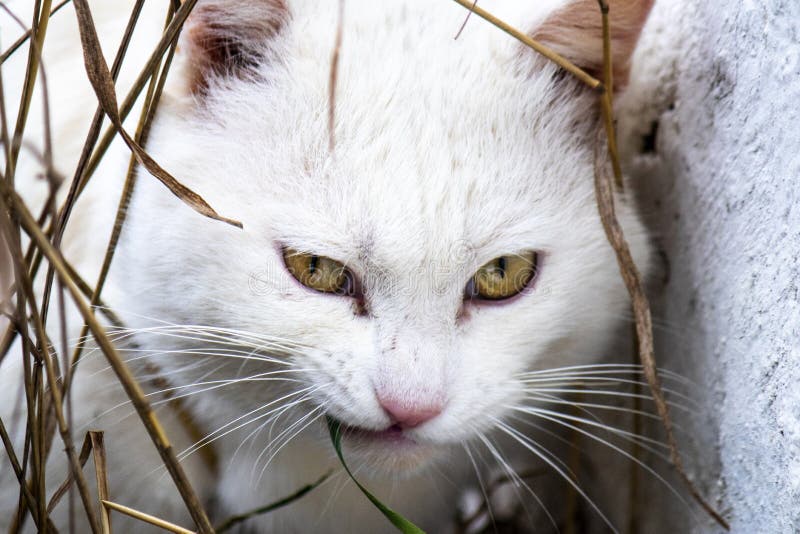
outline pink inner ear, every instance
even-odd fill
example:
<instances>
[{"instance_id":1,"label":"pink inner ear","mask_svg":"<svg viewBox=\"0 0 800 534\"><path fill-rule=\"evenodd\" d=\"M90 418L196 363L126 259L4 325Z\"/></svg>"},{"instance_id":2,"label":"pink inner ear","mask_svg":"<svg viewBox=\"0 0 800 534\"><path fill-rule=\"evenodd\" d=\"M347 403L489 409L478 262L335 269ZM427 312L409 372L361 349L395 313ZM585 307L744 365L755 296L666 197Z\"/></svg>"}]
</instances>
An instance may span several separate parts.
<instances>
[{"instance_id":1,"label":"pink inner ear","mask_svg":"<svg viewBox=\"0 0 800 534\"><path fill-rule=\"evenodd\" d=\"M262 60L271 40L280 33L289 17L289 11L284 0L200 0L187 21L185 29L186 43L192 74L190 87L194 93L202 93L207 89L209 80L215 76L226 76L243 77Z\"/></svg>"},{"instance_id":2,"label":"pink inner ear","mask_svg":"<svg viewBox=\"0 0 800 534\"><path fill-rule=\"evenodd\" d=\"M603 61L602 18L598 0L573 0L553 14L533 32L532 37L548 46L597 78L602 80ZM653 0L608 0L615 89L621 89L627 84L630 66L630 59L653 4Z\"/></svg>"}]
</instances>

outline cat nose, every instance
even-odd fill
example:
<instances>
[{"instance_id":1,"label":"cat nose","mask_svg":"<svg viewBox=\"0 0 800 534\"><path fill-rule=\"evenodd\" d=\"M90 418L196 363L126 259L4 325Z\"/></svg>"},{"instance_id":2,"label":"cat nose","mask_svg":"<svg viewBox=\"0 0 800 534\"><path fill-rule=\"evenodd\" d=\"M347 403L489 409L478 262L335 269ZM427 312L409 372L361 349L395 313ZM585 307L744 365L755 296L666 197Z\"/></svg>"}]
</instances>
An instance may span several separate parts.
<instances>
[{"instance_id":1,"label":"cat nose","mask_svg":"<svg viewBox=\"0 0 800 534\"><path fill-rule=\"evenodd\" d=\"M443 406L441 402L433 399L402 399L390 396L383 396L378 393L378 401L393 423L404 428L414 428L438 416L442 411Z\"/></svg>"}]
</instances>

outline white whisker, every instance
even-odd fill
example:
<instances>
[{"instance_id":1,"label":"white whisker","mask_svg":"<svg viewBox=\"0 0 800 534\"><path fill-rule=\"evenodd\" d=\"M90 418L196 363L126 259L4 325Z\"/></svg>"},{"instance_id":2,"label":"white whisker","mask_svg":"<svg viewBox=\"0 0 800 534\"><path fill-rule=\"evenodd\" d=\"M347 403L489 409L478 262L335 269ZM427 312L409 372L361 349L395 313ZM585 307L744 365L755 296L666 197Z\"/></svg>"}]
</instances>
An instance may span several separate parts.
<instances>
[{"instance_id":1,"label":"white whisker","mask_svg":"<svg viewBox=\"0 0 800 534\"><path fill-rule=\"evenodd\" d=\"M603 521L613 532L618 534L618 530L613 525L592 499L581 489L579 485L545 455L539 449L537 444L525 436L496 418L491 417L500 430L513 438L527 449L544 461L572 486L581 496L595 511L600 516Z\"/></svg>"},{"instance_id":2,"label":"white whisker","mask_svg":"<svg viewBox=\"0 0 800 534\"><path fill-rule=\"evenodd\" d=\"M313 417L290 436L284 440L282 444L274 450L274 451L267 459L256 481L256 485L259 484L271 462L280 451L294 438L325 414L323 406L318 406L311 411L296 422L290 426L275 439L277 442L281 435L286 433L310 417L317 412L322 411ZM258 464L262 456L265 452L270 450L274 446L270 445L264 449L255 460L254 465Z\"/></svg>"},{"instance_id":3,"label":"white whisker","mask_svg":"<svg viewBox=\"0 0 800 534\"><path fill-rule=\"evenodd\" d=\"M487 448L492 455L498 462L514 484L514 489L520 502L524 502L518 491L518 487L521 486L526 489L537 502L557 531L559 530L556 522L541 499L523 479L519 476L502 456L498 450L484 434L480 433L478 437ZM551 454L548 450L547 454Z\"/></svg>"},{"instance_id":4,"label":"white whisker","mask_svg":"<svg viewBox=\"0 0 800 534\"><path fill-rule=\"evenodd\" d=\"M694 516L694 512L686 501L677 490L652 468L626 451L615 445L577 426L547 415L540 413L533 413L531 414L559 425L564 426L580 433L604 445L621 454L625 457L634 462L652 475L669 489L690 511Z\"/></svg>"},{"instance_id":5,"label":"white whisker","mask_svg":"<svg viewBox=\"0 0 800 534\"><path fill-rule=\"evenodd\" d=\"M297 395L306 394L314 389L310 386L303 389L292 392L258 407L217 428L194 444L177 455L182 460L200 448L205 446L229 434L262 418L267 417L276 411L284 408L284 406L279 406L267 412L229 429L228 428L255 413Z\"/></svg>"},{"instance_id":6,"label":"white whisker","mask_svg":"<svg viewBox=\"0 0 800 534\"><path fill-rule=\"evenodd\" d=\"M623 398L636 398L649 401L654 399L649 395L624 392L586 389L552 388L529 388L528 392L533 394L540 393L582 394L593 395L611 396ZM685 412L694 415L697 411L680 404L667 400L667 404L671 407Z\"/></svg>"}]
</instances>

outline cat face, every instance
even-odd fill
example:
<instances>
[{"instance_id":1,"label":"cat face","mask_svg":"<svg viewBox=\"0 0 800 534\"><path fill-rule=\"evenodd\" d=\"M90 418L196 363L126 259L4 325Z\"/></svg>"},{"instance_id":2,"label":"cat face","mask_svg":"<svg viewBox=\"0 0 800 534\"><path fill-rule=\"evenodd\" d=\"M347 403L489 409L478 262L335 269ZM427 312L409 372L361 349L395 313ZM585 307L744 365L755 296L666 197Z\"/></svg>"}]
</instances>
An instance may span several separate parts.
<instances>
[{"instance_id":1,"label":"cat face","mask_svg":"<svg viewBox=\"0 0 800 534\"><path fill-rule=\"evenodd\" d=\"M456 41L452 39L465 14L456 4L347 2L337 76L333 141L328 129L330 62L337 18L335 2L263 3L270 8L230 22L245 37L230 55L203 56L209 33L227 31L221 21L213 27L200 16L224 3L241 10L240 2L203 3L188 36L190 40L181 86L166 98L148 148L157 160L222 214L242 221L243 230L205 219L185 208L152 180L140 179L123 248L126 286L137 314L175 325L201 325L225 330L220 339L202 335L174 337L139 335L139 343L154 352L153 360L177 382L232 381L198 397L215 399L212 412L228 420L282 398L297 403L296 431L328 414L346 426L345 442L379 467L409 469L493 428L527 401L523 372L581 364L603 356L606 340L628 303L615 260L600 223L593 192L594 96L477 17ZM483 6L521 27L546 27L554 7L515 9L510 1ZM621 201L618 213L640 268L647 269L647 245L643 229L629 205ZM204 347L219 357L200 360L196 352ZM506 276L515 279L508 288L496 289ZM179 351L163 358L164 345Z\"/></svg>"}]
</instances>

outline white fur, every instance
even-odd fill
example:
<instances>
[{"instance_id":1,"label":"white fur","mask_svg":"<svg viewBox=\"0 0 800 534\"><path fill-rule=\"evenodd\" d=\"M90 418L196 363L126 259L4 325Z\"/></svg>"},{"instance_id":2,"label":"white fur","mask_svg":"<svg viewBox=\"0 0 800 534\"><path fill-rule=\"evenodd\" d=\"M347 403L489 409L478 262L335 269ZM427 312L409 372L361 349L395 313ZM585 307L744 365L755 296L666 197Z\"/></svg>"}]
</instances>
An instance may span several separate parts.
<instances>
[{"instance_id":1,"label":"white fur","mask_svg":"<svg viewBox=\"0 0 800 534\"><path fill-rule=\"evenodd\" d=\"M280 60L265 63L254 80L216 80L204 96L188 94L179 63L146 148L156 160L223 214L242 221L244 230L206 219L186 207L146 172L141 172L106 296L134 330L161 324L204 325L248 332L301 347L268 352L293 364L298 383L242 382L187 397L191 412L208 433L296 388L315 387L312 399L239 447L259 423L242 428L213 443L222 463L216 480L195 454L184 465L204 498L217 498L221 517L281 498L336 465L321 418L294 438L263 472L267 440L317 406L353 426L382 430L391 422L376 400L375 387L412 401L427 397L445 398L443 414L407 433L422 445L410 451L389 446L347 451L349 461L377 494L432 532L441 532L454 510L458 487L475 480L460 445L508 414L504 406L520 402L522 386L515 375L528 370L592 362L604 356L604 348L628 302L613 252L605 238L594 201L591 130L579 125L595 103L591 95L559 95L552 64L520 58L521 46L474 15L457 41L452 39L466 12L450 1L346 2L336 98L335 152L328 153L328 77L337 16L337 1L290 1L291 21L275 42L265 43ZM182 504L166 477L149 473L159 463L134 415L112 425L126 407L96 422L93 418L125 399L96 352L81 364L75 392L76 429L88 424L107 429L113 498L189 526ZM392 528L342 475L290 507L249 523L259 532L388 532ZM65 251L91 282L102 254L128 155L121 149L110 158L74 217ZM229 358L191 367L208 343L141 332L133 338L175 386L242 377L279 368ZM357 316L349 299L315 293L297 284L282 264L280 244L341 260L358 276L368 281L368 316ZM503 305L464 305L463 287L479 266L499 255L539 250L542 267L532 290ZM523 8L513 0L487 0L480 5L522 28L529 28L563 2L533 3ZM648 271L648 248L645 233L629 202L620 198L618 214L641 270ZM6 421L17 397L19 366L10 356L0 371L0 415ZM158 412L178 450L190 443L168 408ZM0 496L0 529L18 493L3 472ZM56 116L57 134L81 141L70 121ZM49 71L77 83L84 73L52 64ZM126 10L98 15L101 25L124 22ZM50 458L55 480L63 476L58 444ZM58 155L61 169L72 171L74 150ZM142 62L149 48L132 48L134 61ZM157 28L162 15L153 11L150 28Z\"/></svg>"}]
</instances>

